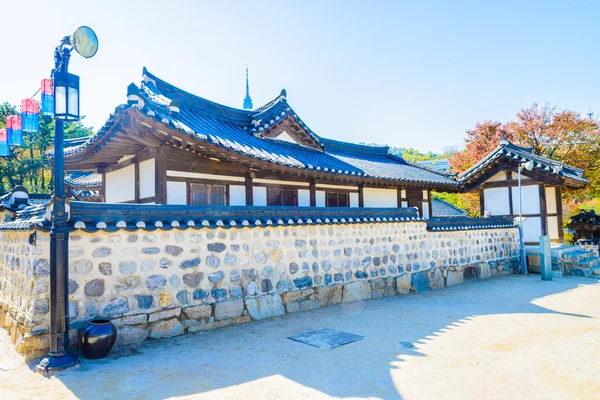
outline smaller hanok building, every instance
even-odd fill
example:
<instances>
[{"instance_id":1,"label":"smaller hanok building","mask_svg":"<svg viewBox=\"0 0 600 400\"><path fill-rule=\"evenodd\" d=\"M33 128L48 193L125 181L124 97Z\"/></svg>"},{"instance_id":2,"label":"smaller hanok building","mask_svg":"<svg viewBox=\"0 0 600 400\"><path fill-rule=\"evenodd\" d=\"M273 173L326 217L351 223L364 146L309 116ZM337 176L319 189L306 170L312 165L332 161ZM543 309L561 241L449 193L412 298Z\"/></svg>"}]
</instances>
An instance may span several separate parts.
<instances>
[{"instance_id":1,"label":"smaller hanok building","mask_svg":"<svg viewBox=\"0 0 600 400\"><path fill-rule=\"evenodd\" d=\"M109 203L304 207L364 207L383 208L414 207L425 219L431 216L433 191L458 192L460 185L453 175L416 165L390 153L389 148L354 144L325 138L312 131L290 106L284 89L275 99L256 109L235 109L195 96L164 81L144 69L141 86L131 84L128 89L128 104L118 107L98 133L85 142L65 149L65 169L71 171L66 184L75 199L83 199L87 194L97 200Z\"/></svg>"},{"instance_id":2,"label":"smaller hanok building","mask_svg":"<svg viewBox=\"0 0 600 400\"><path fill-rule=\"evenodd\" d=\"M503 137L498 146L475 165L458 176L463 192L479 190L481 215L520 217L520 209L523 219L523 237L526 245L538 245L540 235L549 235L553 243L564 243L561 188L566 187L578 189L586 186L589 182L583 175L583 170L565 164L551 159L534 154L532 149L516 146ZM521 174L521 185L520 194L518 178L519 170Z\"/></svg>"}]
</instances>

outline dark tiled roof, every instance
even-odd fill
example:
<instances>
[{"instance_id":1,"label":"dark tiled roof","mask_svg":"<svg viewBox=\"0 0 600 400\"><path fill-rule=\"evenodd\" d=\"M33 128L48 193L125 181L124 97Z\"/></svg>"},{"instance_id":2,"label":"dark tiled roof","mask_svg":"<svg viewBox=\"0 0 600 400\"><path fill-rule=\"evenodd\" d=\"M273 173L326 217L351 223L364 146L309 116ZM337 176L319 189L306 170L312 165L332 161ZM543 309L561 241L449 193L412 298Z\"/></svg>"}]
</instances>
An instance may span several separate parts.
<instances>
[{"instance_id":1,"label":"dark tiled roof","mask_svg":"<svg viewBox=\"0 0 600 400\"><path fill-rule=\"evenodd\" d=\"M487 218L480 218L458 217L449 219L447 218L432 218L427 221L427 229L431 231L455 231L462 230L485 229L489 229L510 228L516 226L512 217L508 216L494 216Z\"/></svg>"},{"instance_id":2,"label":"dark tiled roof","mask_svg":"<svg viewBox=\"0 0 600 400\"><path fill-rule=\"evenodd\" d=\"M538 171L549 174L564 177L571 186L580 187L584 186L590 182L583 176L583 170L565 164L533 153L531 148L520 147L511 143L504 138L497 147L485 157L472 167L460 174L458 178L464 184L476 178L491 165L496 161L502 158L519 163L534 161L534 171Z\"/></svg>"},{"instance_id":3,"label":"dark tiled roof","mask_svg":"<svg viewBox=\"0 0 600 400\"><path fill-rule=\"evenodd\" d=\"M461 209L450 203L445 201L438 198L432 198L432 215L435 217L464 217L468 215L465 210Z\"/></svg>"},{"instance_id":4,"label":"dark tiled roof","mask_svg":"<svg viewBox=\"0 0 600 400\"><path fill-rule=\"evenodd\" d=\"M73 188L77 188L81 189L86 188L97 188L102 186L102 175L91 171L69 171L65 177L65 184Z\"/></svg>"},{"instance_id":5,"label":"dark tiled roof","mask_svg":"<svg viewBox=\"0 0 600 400\"><path fill-rule=\"evenodd\" d=\"M182 132L198 140L207 142L233 152L278 165L340 175L344 175L394 181L436 185L450 188L458 186L458 182L449 175L432 171L407 162L401 158L390 154L387 147L373 147L340 142L320 137L305 124L288 104L284 91L274 100L255 110L241 110L221 105L193 95L175 87L144 70L144 80L139 89L130 87L130 103L144 115ZM287 118L289 118L312 138L324 151L296 144L256 136ZM97 134L81 145L65 149L66 155L84 151L92 145L111 128L113 116ZM168 106L177 104L178 112L172 112ZM118 114L124 108L118 108Z\"/></svg>"}]
</instances>

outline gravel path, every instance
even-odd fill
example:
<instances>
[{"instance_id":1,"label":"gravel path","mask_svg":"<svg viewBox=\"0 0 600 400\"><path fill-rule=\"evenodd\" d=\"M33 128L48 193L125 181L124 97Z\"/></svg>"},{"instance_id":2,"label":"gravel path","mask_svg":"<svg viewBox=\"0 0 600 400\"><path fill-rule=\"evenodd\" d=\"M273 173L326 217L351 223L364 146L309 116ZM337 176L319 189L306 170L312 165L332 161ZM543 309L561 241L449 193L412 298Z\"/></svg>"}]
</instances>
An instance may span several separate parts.
<instances>
[{"instance_id":1,"label":"gravel path","mask_svg":"<svg viewBox=\"0 0 600 400\"><path fill-rule=\"evenodd\" d=\"M328 399L332 398L435 399L600 399L600 285L592 279L570 277L550 282L540 282L539 275L502 277L432 292L343 305L236 326L113 350L110 359L83 362L79 368L51 378L45 378L33 372L14 351L5 332L0 329L0 399L161 399L165 398L206 399ZM323 350L289 340L287 336L321 328L336 329L364 336L364 340L330 350Z\"/></svg>"}]
</instances>

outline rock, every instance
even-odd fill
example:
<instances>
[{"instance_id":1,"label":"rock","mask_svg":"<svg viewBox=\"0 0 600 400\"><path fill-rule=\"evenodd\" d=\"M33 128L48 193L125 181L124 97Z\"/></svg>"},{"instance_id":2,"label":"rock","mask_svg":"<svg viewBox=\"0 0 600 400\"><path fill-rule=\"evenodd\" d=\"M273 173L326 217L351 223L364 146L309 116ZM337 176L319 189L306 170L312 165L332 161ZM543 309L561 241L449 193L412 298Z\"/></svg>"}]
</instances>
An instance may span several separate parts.
<instances>
[{"instance_id":1,"label":"rock","mask_svg":"<svg viewBox=\"0 0 600 400\"><path fill-rule=\"evenodd\" d=\"M297 263L293 262L289 264L289 271L292 275L297 273L299 269Z\"/></svg>"},{"instance_id":2,"label":"rock","mask_svg":"<svg viewBox=\"0 0 600 400\"><path fill-rule=\"evenodd\" d=\"M218 257L214 256L207 256L205 262L206 260L206 265L210 267L217 268L220 264L220 260Z\"/></svg>"},{"instance_id":3,"label":"rock","mask_svg":"<svg viewBox=\"0 0 600 400\"><path fill-rule=\"evenodd\" d=\"M238 271L234 269L230 273L230 281L233 283L238 283L240 278L239 273Z\"/></svg>"},{"instance_id":4,"label":"rock","mask_svg":"<svg viewBox=\"0 0 600 400\"><path fill-rule=\"evenodd\" d=\"M167 281L166 277L162 275L150 275L146 280L146 287L149 289L154 289L161 288L165 286Z\"/></svg>"},{"instance_id":5,"label":"rock","mask_svg":"<svg viewBox=\"0 0 600 400\"><path fill-rule=\"evenodd\" d=\"M305 287L309 287L313 285L312 278L309 276L305 276L303 277L294 279L293 281L295 286L300 289Z\"/></svg>"},{"instance_id":6,"label":"rock","mask_svg":"<svg viewBox=\"0 0 600 400\"><path fill-rule=\"evenodd\" d=\"M243 292L241 287L238 285L232 285L230 288L230 296L234 299L240 298L243 296Z\"/></svg>"},{"instance_id":7,"label":"rock","mask_svg":"<svg viewBox=\"0 0 600 400\"><path fill-rule=\"evenodd\" d=\"M293 289L293 285L291 281L287 280L281 280L277 282L276 288L279 293L284 293L292 290Z\"/></svg>"},{"instance_id":8,"label":"rock","mask_svg":"<svg viewBox=\"0 0 600 400\"><path fill-rule=\"evenodd\" d=\"M479 274L480 279L486 279L492 277L490 265L486 262L483 262L478 264L480 275Z\"/></svg>"},{"instance_id":9,"label":"rock","mask_svg":"<svg viewBox=\"0 0 600 400\"><path fill-rule=\"evenodd\" d=\"M87 315L93 317L97 315L99 310L98 302L95 300L90 300L85 300L85 310Z\"/></svg>"},{"instance_id":10,"label":"rock","mask_svg":"<svg viewBox=\"0 0 600 400\"><path fill-rule=\"evenodd\" d=\"M170 255L175 257L179 255L183 252L183 248L178 246L171 245L167 245L166 247L165 245L165 252Z\"/></svg>"},{"instance_id":11,"label":"rock","mask_svg":"<svg viewBox=\"0 0 600 400\"><path fill-rule=\"evenodd\" d=\"M41 280L35 280L35 294L39 295L44 293L48 291L49 289L49 282L44 280L39 279Z\"/></svg>"},{"instance_id":12,"label":"rock","mask_svg":"<svg viewBox=\"0 0 600 400\"><path fill-rule=\"evenodd\" d=\"M264 264L267 260L267 256L263 253L259 253L255 254L255 261L260 264Z\"/></svg>"},{"instance_id":13,"label":"rock","mask_svg":"<svg viewBox=\"0 0 600 400\"><path fill-rule=\"evenodd\" d=\"M314 289L310 288L305 288L305 289L293 291L289 291L285 293L281 296L284 303L286 305L296 302L303 299L307 298L313 294L314 294Z\"/></svg>"},{"instance_id":14,"label":"rock","mask_svg":"<svg viewBox=\"0 0 600 400\"><path fill-rule=\"evenodd\" d=\"M201 272L196 272L198 271L190 273L183 274L182 281L183 279L184 285L185 284L191 287L198 287L205 275Z\"/></svg>"},{"instance_id":15,"label":"rock","mask_svg":"<svg viewBox=\"0 0 600 400\"><path fill-rule=\"evenodd\" d=\"M161 292L159 295L159 305L161 308L165 308L170 306L173 304L174 300L173 296L168 292Z\"/></svg>"},{"instance_id":16,"label":"rock","mask_svg":"<svg viewBox=\"0 0 600 400\"><path fill-rule=\"evenodd\" d=\"M206 299L209 295L209 293L204 290L200 289L198 289L193 292L193 299L196 300L202 300Z\"/></svg>"},{"instance_id":17,"label":"rock","mask_svg":"<svg viewBox=\"0 0 600 400\"><path fill-rule=\"evenodd\" d=\"M151 308L153 301L153 296L151 295L136 295L137 302L140 309L147 309Z\"/></svg>"},{"instance_id":18,"label":"rock","mask_svg":"<svg viewBox=\"0 0 600 400\"><path fill-rule=\"evenodd\" d=\"M217 288L211 290L211 296L215 298L217 301L223 299L227 297L227 289Z\"/></svg>"},{"instance_id":19,"label":"rock","mask_svg":"<svg viewBox=\"0 0 600 400\"><path fill-rule=\"evenodd\" d=\"M180 285L181 281L178 275L174 274L172 274L169 278L169 284L174 288L178 288Z\"/></svg>"},{"instance_id":20,"label":"rock","mask_svg":"<svg viewBox=\"0 0 600 400\"><path fill-rule=\"evenodd\" d=\"M356 278L361 279L363 279L368 278L368 274L366 272L362 271L356 271L355 274Z\"/></svg>"},{"instance_id":21,"label":"rock","mask_svg":"<svg viewBox=\"0 0 600 400\"><path fill-rule=\"evenodd\" d=\"M115 346L122 346L142 342L148 337L148 331L142 327L132 326L124 326L117 329L117 337L115 342Z\"/></svg>"},{"instance_id":22,"label":"rock","mask_svg":"<svg viewBox=\"0 0 600 400\"><path fill-rule=\"evenodd\" d=\"M108 276L112 275L112 267L111 263L107 262L100 262L98 268L101 274Z\"/></svg>"},{"instance_id":23,"label":"rock","mask_svg":"<svg viewBox=\"0 0 600 400\"><path fill-rule=\"evenodd\" d=\"M73 274L85 275L89 273L93 268L93 263L89 260L76 260L78 261L70 262L69 265L69 274Z\"/></svg>"},{"instance_id":24,"label":"rock","mask_svg":"<svg viewBox=\"0 0 600 400\"><path fill-rule=\"evenodd\" d=\"M184 314L187 319L197 320L202 319L207 319L211 317L212 313L212 305L201 305L199 306L193 306L184 308L183 311ZM227 302L217 303L218 304L222 304Z\"/></svg>"},{"instance_id":25,"label":"rock","mask_svg":"<svg viewBox=\"0 0 600 400\"><path fill-rule=\"evenodd\" d=\"M372 259L369 255L368 257L366 257L362 260L362 264L363 268L367 268L371 265Z\"/></svg>"},{"instance_id":26,"label":"rock","mask_svg":"<svg viewBox=\"0 0 600 400\"><path fill-rule=\"evenodd\" d=\"M218 271L210 274L209 273L208 280L213 283L217 283L223 280L225 276L225 273L222 271Z\"/></svg>"},{"instance_id":27,"label":"rock","mask_svg":"<svg viewBox=\"0 0 600 400\"><path fill-rule=\"evenodd\" d=\"M71 294L75 292L78 288L79 286L77 282L73 280L69 279L68 282L68 293Z\"/></svg>"},{"instance_id":28,"label":"rock","mask_svg":"<svg viewBox=\"0 0 600 400\"><path fill-rule=\"evenodd\" d=\"M150 331L148 337L153 339L166 338L177 336L183 334L183 328L181 324L177 319L174 318L169 320L156 322L150 325Z\"/></svg>"},{"instance_id":29,"label":"rock","mask_svg":"<svg viewBox=\"0 0 600 400\"><path fill-rule=\"evenodd\" d=\"M330 285L333 281L331 274L325 274L323 280L324 284L326 285Z\"/></svg>"},{"instance_id":30,"label":"rock","mask_svg":"<svg viewBox=\"0 0 600 400\"><path fill-rule=\"evenodd\" d=\"M219 302L215 304L215 320L219 321L220 320L235 318L242 316L244 309L244 302L241 300L231 300L227 301Z\"/></svg>"},{"instance_id":31,"label":"rock","mask_svg":"<svg viewBox=\"0 0 600 400\"><path fill-rule=\"evenodd\" d=\"M139 276L129 275L123 275L117 277L115 285L115 290L120 291L128 290L129 289L133 289L139 286L141 282L141 278Z\"/></svg>"},{"instance_id":32,"label":"rock","mask_svg":"<svg viewBox=\"0 0 600 400\"><path fill-rule=\"evenodd\" d=\"M402 273L402 274L395 278L395 293L398 294L407 294L410 292L411 284L411 279L410 274L406 273Z\"/></svg>"},{"instance_id":33,"label":"rock","mask_svg":"<svg viewBox=\"0 0 600 400\"><path fill-rule=\"evenodd\" d=\"M147 314L139 314L137 315L129 316L125 316L118 318L112 319L111 321L115 326L119 328L126 325L133 325L146 324L148 319Z\"/></svg>"},{"instance_id":34,"label":"rock","mask_svg":"<svg viewBox=\"0 0 600 400\"><path fill-rule=\"evenodd\" d=\"M219 253L225 251L226 247L227 246L223 243L209 243L207 246L208 251Z\"/></svg>"},{"instance_id":35,"label":"rock","mask_svg":"<svg viewBox=\"0 0 600 400\"><path fill-rule=\"evenodd\" d=\"M252 280L256 279L257 275L258 277L258 272L254 269L246 270L248 269L242 269L242 275L243 275L245 279Z\"/></svg>"},{"instance_id":36,"label":"rock","mask_svg":"<svg viewBox=\"0 0 600 400\"><path fill-rule=\"evenodd\" d=\"M196 267L196 266L200 265L201 261L201 259L199 258L192 258L194 259L186 260L180 263L180 268L184 269Z\"/></svg>"},{"instance_id":37,"label":"rock","mask_svg":"<svg viewBox=\"0 0 600 400\"><path fill-rule=\"evenodd\" d=\"M444 287L444 278L441 271L437 268L432 271L432 272L429 278L429 284L431 289L434 290L440 289Z\"/></svg>"},{"instance_id":38,"label":"rock","mask_svg":"<svg viewBox=\"0 0 600 400\"><path fill-rule=\"evenodd\" d=\"M416 292L422 292L430 290L430 285L429 280L427 276L424 272L415 272L411 274L411 291Z\"/></svg>"},{"instance_id":39,"label":"rock","mask_svg":"<svg viewBox=\"0 0 600 400\"><path fill-rule=\"evenodd\" d=\"M258 288L256 282L252 281L248 283L248 284L246 287L246 296L254 296L258 294Z\"/></svg>"},{"instance_id":40,"label":"rock","mask_svg":"<svg viewBox=\"0 0 600 400\"><path fill-rule=\"evenodd\" d=\"M37 315L41 315L46 314L49 312L49 299L33 299L33 302L31 303L33 310L33 314Z\"/></svg>"},{"instance_id":41,"label":"rock","mask_svg":"<svg viewBox=\"0 0 600 400\"><path fill-rule=\"evenodd\" d=\"M255 320L260 320L275 316L281 315L285 313L285 309L280 294L275 293L252 298L246 298L245 303L250 317Z\"/></svg>"},{"instance_id":42,"label":"rock","mask_svg":"<svg viewBox=\"0 0 600 400\"><path fill-rule=\"evenodd\" d=\"M105 291L105 283L103 279L95 279L93 280L88 282L84 287L84 292L86 296L95 297L99 297L103 295Z\"/></svg>"},{"instance_id":43,"label":"rock","mask_svg":"<svg viewBox=\"0 0 600 400\"><path fill-rule=\"evenodd\" d=\"M163 320L175 317L179 317L181 313L181 307L177 307L170 309L157 311L152 313L148 314L148 321L149 323L154 322L159 320Z\"/></svg>"},{"instance_id":44,"label":"rock","mask_svg":"<svg viewBox=\"0 0 600 400\"><path fill-rule=\"evenodd\" d=\"M161 257L159 261L159 267L163 269L167 269L171 267L172 265L172 261L169 259L165 257Z\"/></svg>"},{"instance_id":45,"label":"rock","mask_svg":"<svg viewBox=\"0 0 600 400\"><path fill-rule=\"evenodd\" d=\"M342 302L347 303L371 298L371 286L369 282L365 281L357 281L344 284L342 291Z\"/></svg>"},{"instance_id":46,"label":"rock","mask_svg":"<svg viewBox=\"0 0 600 400\"><path fill-rule=\"evenodd\" d=\"M142 248L142 253L145 254L158 254L160 251L161 250L157 247L146 247Z\"/></svg>"},{"instance_id":47,"label":"rock","mask_svg":"<svg viewBox=\"0 0 600 400\"><path fill-rule=\"evenodd\" d=\"M323 307L334 305L342 302L342 285L335 285L333 286L323 286L316 288L316 292L318 296L319 300L320 306Z\"/></svg>"},{"instance_id":48,"label":"rock","mask_svg":"<svg viewBox=\"0 0 600 400\"><path fill-rule=\"evenodd\" d=\"M273 288L272 283L270 279L263 279L261 282L261 291L265 293L266 293L272 290Z\"/></svg>"},{"instance_id":49,"label":"rock","mask_svg":"<svg viewBox=\"0 0 600 400\"><path fill-rule=\"evenodd\" d=\"M315 300L300 300L300 301L286 305L286 312L291 313L310 310L315 309L320 307L320 305L319 301Z\"/></svg>"},{"instance_id":50,"label":"rock","mask_svg":"<svg viewBox=\"0 0 600 400\"><path fill-rule=\"evenodd\" d=\"M261 275L265 277L267 277L271 276L274 272L274 270L272 266L265 266L261 272Z\"/></svg>"},{"instance_id":51,"label":"rock","mask_svg":"<svg viewBox=\"0 0 600 400\"><path fill-rule=\"evenodd\" d=\"M131 274L136 272L137 268L137 263L134 261L122 261L118 263L119 269L119 271L123 274Z\"/></svg>"},{"instance_id":52,"label":"rock","mask_svg":"<svg viewBox=\"0 0 600 400\"><path fill-rule=\"evenodd\" d=\"M112 249L107 247L101 247L97 248L92 252L92 256L95 258L101 258L110 256L112 253Z\"/></svg>"},{"instance_id":53,"label":"rock","mask_svg":"<svg viewBox=\"0 0 600 400\"><path fill-rule=\"evenodd\" d=\"M128 303L127 298L123 297L118 297L111 300L104 304L103 308L104 314L108 316L119 315L123 314L129 311Z\"/></svg>"},{"instance_id":54,"label":"rock","mask_svg":"<svg viewBox=\"0 0 600 400\"><path fill-rule=\"evenodd\" d=\"M377 278L371 281L371 286L372 290L377 290L385 288L385 282L383 278Z\"/></svg>"},{"instance_id":55,"label":"rock","mask_svg":"<svg viewBox=\"0 0 600 400\"><path fill-rule=\"evenodd\" d=\"M191 298L191 297L190 293L186 290L181 290L176 294L176 298L179 303L183 305L184 305L188 304Z\"/></svg>"},{"instance_id":56,"label":"rock","mask_svg":"<svg viewBox=\"0 0 600 400\"><path fill-rule=\"evenodd\" d=\"M224 257L224 261L225 265L232 266L234 266L237 260L237 258L235 255L227 254Z\"/></svg>"}]
</instances>

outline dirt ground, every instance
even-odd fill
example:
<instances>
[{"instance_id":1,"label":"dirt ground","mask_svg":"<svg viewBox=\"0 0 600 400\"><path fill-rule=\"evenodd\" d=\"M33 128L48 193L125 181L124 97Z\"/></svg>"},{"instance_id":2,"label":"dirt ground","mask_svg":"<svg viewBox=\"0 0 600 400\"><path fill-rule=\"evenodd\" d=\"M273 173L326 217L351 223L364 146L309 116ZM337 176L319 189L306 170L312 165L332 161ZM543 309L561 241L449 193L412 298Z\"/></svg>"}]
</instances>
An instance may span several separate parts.
<instances>
[{"instance_id":1,"label":"dirt ground","mask_svg":"<svg viewBox=\"0 0 600 400\"><path fill-rule=\"evenodd\" d=\"M165 340L151 341L135 346L114 349L109 359L94 361L82 360L81 367L47 379L32 371L35 365L25 365L10 343L5 331L0 330L0 399L159 399L170 398L193 399L329 399L333 398L380 399L600 399L600 284L592 279L571 277L542 283L537 275L495 278L438 291L342 305ZM323 350L286 339L291 335L321 328L336 329L364 336L363 340L330 350ZM414 343L411 348L400 342Z\"/></svg>"}]
</instances>

